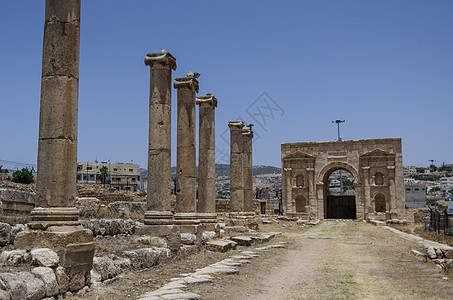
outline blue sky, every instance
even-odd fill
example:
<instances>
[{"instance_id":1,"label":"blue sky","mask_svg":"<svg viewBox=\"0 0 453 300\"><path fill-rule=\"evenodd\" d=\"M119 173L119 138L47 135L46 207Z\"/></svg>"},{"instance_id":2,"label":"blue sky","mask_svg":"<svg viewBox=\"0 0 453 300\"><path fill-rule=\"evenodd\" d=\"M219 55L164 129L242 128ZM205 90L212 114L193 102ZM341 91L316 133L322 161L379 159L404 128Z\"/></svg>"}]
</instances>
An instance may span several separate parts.
<instances>
[{"instance_id":1,"label":"blue sky","mask_svg":"<svg viewBox=\"0 0 453 300\"><path fill-rule=\"evenodd\" d=\"M403 141L403 165L427 166L429 159L452 164L453 134L451 123L453 103L453 1L152 1L84 0L82 4L79 102L78 161L106 160L139 163L143 168L147 165L149 69L143 62L146 53L157 52L164 48L176 56L178 68L173 77L183 77L189 70L201 73L199 94L214 93L219 101L216 116L217 162L229 162L221 152L229 153L229 146L225 140L228 121L240 118L255 125L256 138L253 151L254 164L280 165L280 144L286 142L323 141L335 140L337 136L336 126L331 120L344 119L340 132L344 140L401 137ZM0 2L0 34L2 42L0 49L0 160L30 163L36 163L38 133L42 43L44 20L44 0L16 0ZM173 96L173 165L176 158L176 92ZM257 115L258 108L265 117Z\"/></svg>"}]
</instances>

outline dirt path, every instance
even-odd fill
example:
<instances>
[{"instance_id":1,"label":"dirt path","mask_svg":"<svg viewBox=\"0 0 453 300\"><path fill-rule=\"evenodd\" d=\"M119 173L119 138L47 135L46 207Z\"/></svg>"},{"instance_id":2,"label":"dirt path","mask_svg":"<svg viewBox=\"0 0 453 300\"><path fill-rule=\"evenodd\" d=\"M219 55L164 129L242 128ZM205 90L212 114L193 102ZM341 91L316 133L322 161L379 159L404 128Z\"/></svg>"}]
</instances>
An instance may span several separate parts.
<instances>
[{"instance_id":1,"label":"dirt path","mask_svg":"<svg viewBox=\"0 0 453 300\"><path fill-rule=\"evenodd\" d=\"M333 221L325 221L315 227L305 230L295 230L285 233L291 243L288 249L256 260L252 264L241 267L240 275L224 276L210 284L199 285L188 290L201 295L201 299L257 299L261 300L272 299L453 299L453 283L445 278L436 266L418 262L410 253L410 249L415 249L415 245L382 228L359 222Z\"/></svg>"}]
</instances>

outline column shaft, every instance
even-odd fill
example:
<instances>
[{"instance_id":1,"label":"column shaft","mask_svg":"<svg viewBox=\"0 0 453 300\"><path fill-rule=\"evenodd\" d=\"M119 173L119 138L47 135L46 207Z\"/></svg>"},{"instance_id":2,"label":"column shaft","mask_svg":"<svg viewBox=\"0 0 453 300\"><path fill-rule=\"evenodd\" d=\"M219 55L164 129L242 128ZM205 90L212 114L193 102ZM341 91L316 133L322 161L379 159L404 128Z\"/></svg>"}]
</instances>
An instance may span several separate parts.
<instances>
[{"instance_id":1,"label":"column shaft","mask_svg":"<svg viewBox=\"0 0 453 300\"><path fill-rule=\"evenodd\" d=\"M58 3L54 1L47 0L46 4L43 46L42 71L39 130L37 179L36 188L36 206L45 208L54 207L66 207L73 206L76 194L77 142L78 94L79 64L80 19L80 0L62 1Z\"/></svg>"},{"instance_id":2,"label":"column shaft","mask_svg":"<svg viewBox=\"0 0 453 300\"><path fill-rule=\"evenodd\" d=\"M177 158L176 183L176 212L188 213L196 211L196 156L195 107L195 93L198 92L198 81L192 77L185 77L181 78L176 78L174 82L174 86L177 90Z\"/></svg>"},{"instance_id":3,"label":"column shaft","mask_svg":"<svg viewBox=\"0 0 453 300\"><path fill-rule=\"evenodd\" d=\"M199 105L199 152L198 175L198 193L197 212L202 213L215 213L215 109L217 105L217 100L214 95L210 94L201 97L197 97L196 104Z\"/></svg>"}]
</instances>

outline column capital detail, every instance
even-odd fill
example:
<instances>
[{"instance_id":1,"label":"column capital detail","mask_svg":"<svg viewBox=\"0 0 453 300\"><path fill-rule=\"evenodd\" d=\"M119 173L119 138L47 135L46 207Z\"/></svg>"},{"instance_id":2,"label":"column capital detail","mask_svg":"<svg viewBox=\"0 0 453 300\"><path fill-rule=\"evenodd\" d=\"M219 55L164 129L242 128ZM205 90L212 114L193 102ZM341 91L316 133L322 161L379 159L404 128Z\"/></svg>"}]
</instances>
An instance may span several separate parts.
<instances>
[{"instance_id":1,"label":"column capital detail","mask_svg":"<svg viewBox=\"0 0 453 300\"><path fill-rule=\"evenodd\" d=\"M173 85L175 89L186 88L193 90L198 93L199 91L199 84L198 80L193 77L179 77L181 78L176 78L174 79L174 83Z\"/></svg>"},{"instance_id":2,"label":"column capital detail","mask_svg":"<svg viewBox=\"0 0 453 300\"><path fill-rule=\"evenodd\" d=\"M366 166L364 167L361 168L366 171L370 170L370 166Z\"/></svg>"},{"instance_id":3,"label":"column capital detail","mask_svg":"<svg viewBox=\"0 0 453 300\"><path fill-rule=\"evenodd\" d=\"M246 126L245 126L242 128L243 132L242 131L243 136L251 138L253 138L254 134L253 136L253 132L251 128L252 127Z\"/></svg>"},{"instance_id":4,"label":"column capital detail","mask_svg":"<svg viewBox=\"0 0 453 300\"><path fill-rule=\"evenodd\" d=\"M309 172L314 172L314 168L306 168L306 171Z\"/></svg>"},{"instance_id":5,"label":"column capital detail","mask_svg":"<svg viewBox=\"0 0 453 300\"><path fill-rule=\"evenodd\" d=\"M395 166L387 166L387 169L390 170L395 170Z\"/></svg>"},{"instance_id":6,"label":"column capital detail","mask_svg":"<svg viewBox=\"0 0 453 300\"><path fill-rule=\"evenodd\" d=\"M209 93L204 96L200 96L196 97L196 104L202 106L200 105L206 104L212 107L217 107L217 99L213 94Z\"/></svg>"},{"instance_id":7,"label":"column capital detail","mask_svg":"<svg viewBox=\"0 0 453 300\"><path fill-rule=\"evenodd\" d=\"M146 54L144 61L145 65L149 66L152 68L154 64L159 64L164 66L168 66L171 69L176 70L177 67L176 62L176 58L170 54L167 50L163 49L161 52L153 53Z\"/></svg>"},{"instance_id":8,"label":"column capital detail","mask_svg":"<svg viewBox=\"0 0 453 300\"><path fill-rule=\"evenodd\" d=\"M292 171L292 168L284 168L283 170L287 172Z\"/></svg>"},{"instance_id":9,"label":"column capital detail","mask_svg":"<svg viewBox=\"0 0 453 300\"><path fill-rule=\"evenodd\" d=\"M228 126L232 129L237 129L242 130L243 126L244 128L244 123L241 121L229 121Z\"/></svg>"}]
</instances>

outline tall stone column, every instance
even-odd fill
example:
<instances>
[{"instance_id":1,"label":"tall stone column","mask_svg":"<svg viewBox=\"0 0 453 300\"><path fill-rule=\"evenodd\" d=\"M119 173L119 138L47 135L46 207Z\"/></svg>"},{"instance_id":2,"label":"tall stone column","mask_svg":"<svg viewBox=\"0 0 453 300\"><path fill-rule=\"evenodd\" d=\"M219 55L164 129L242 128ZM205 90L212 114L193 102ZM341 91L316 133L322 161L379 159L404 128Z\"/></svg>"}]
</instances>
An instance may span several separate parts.
<instances>
[{"instance_id":1,"label":"tall stone column","mask_svg":"<svg viewBox=\"0 0 453 300\"><path fill-rule=\"evenodd\" d=\"M375 211L375 207L372 203L371 195L370 178L370 166L366 166L362 168L363 170L363 177L364 191L365 211L367 213L374 213Z\"/></svg>"},{"instance_id":2,"label":"tall stone column","mask_svg":"<svg viewBox=\"0 0 453 300\"><path fill-rule=\"evenodd\" d=\"M44 229L53 225L78 225L78 210L73 206L76 194L77 141L78 103L80 21L80 0L68 0L62 1L46 0L43 49L39 131L37 176L36 189L36 207L31 213L31 227Z\"/></svg>"},{"instance_id":3,"label":"tall stone column","mask_svg":"<svg viewBox=\"0 0 453 300\"><path fill-rule=\"evenodd\" d=\"M217 98L212 94L208 94L205 96L200 96L196 98L196 103L199 107L199 152L198 175L198 193L197 212L202 213L215 213L215 109L217 106Z\"/></svg>"},{"instance_id":4,"label":"tall stone column","mask_svg":"<svg viewBox=\"0 0 453 300\"><path fill-rule=\"evenodd\" d=\"M254 196L253 191L253 171L252 148L252 141L253 137L252 124L247 126L243 127L243 169L244 191L244 212L253 212L253 200Z\"/></svg>"},{"instance_id":5,"label":"tall stone column","mask_svg":"<svg viewBox=\"0 0 453 300\"><path fill-rule=\"evenodd\" d=\"M316 205L315 190L314 168L306 168L306 169L308 176L308 191L309 199L310 214L310 218L312 219L316 218L316 214L315 209Z\"/></svg>"},{"instance_id":6,"label":"tall stone column","mask_svg":"<svg viewBox=\"0 0 453 300\"><path fill-rule=\"evenodd\" d=\"M148 163L147 211L145 217L145 223L150 225L171 223L172 215L170 211L171 207L171 88L172 78L171 71L176 69L176 59L165 49L160 52L156 53L147 54L144 61L146 65L150 67L149 117L149 140Z\"/></svg>"},{"instance_id":7,"label":"tall stone column","mask_svg":"<svg viewBox=\"0 0 453 300\"><path fill-rule=\"evenodd\" d=\"M285 195L283 197L283 206L285 210L285 214L294 212L292 206L293 208L292 201L292 168L288 167L290 168L284 168L284 177L285 175L284 181L283 181L285 185L283 190L285 191Z\"/></svg>"},{"instance_id":8,"label":"tall stone column","mask_svg":"<svg viewBox=\"0 0 453 300\"><path fill-rule=\"evenodd\" d=\"M392 214L391 218L396 218L397 213L396 208L396 198L395 177L395 166L387 166L389 177L389 192L390 198L387 203L386 206L386 210L390 212Z\"/></svg>"},{"instance_id":9,"label":"tall stone column","mask_svg":"<svg viewBox=\"0 0 453 300\"><path fill-rule=\"evenodd\" d=\"M174 81L174 88L177 89L177 158L176 181L176 212L187 213L194 213L196 209L196 140L195 123L196 119L195 114L195 102L196 94L199 90L199 85L193 74L189 73L187 77L177 78Z\"/></svg>"},{"instance_id":10,"label":"tall stone column","mask_svg":"<svg viewBox=\"0 0 453 300\"><path fill-rule=\"evenodd\" d=\"M30 230L19 232L14 241L15 247L21 249L50 248L58 254L59 263L55 270L59 278L65 278L67 285L60 285L60 293L78 290L90 284L90 271L92 267L94 252L93 235L91 231L80 226L78 221L79 211L74 206L76 191L77 145L78 99L80 22L81 0L46 0L42 66L38 152L38 158L35 208L31 213Z\"/></svg>"},{"instance_id":11,"label":"tall stone column","mask_svg":"<svg viewBox=\"0 0 453 300\"><path fill-rule=\"evenodd\" d=\"M243 141L242 128L244 127L244 123L241 121L230 121L228 125L230 129L230 212L240 212L244 211L244 187L243 164Z\"/></svg>"}]
</instances>

